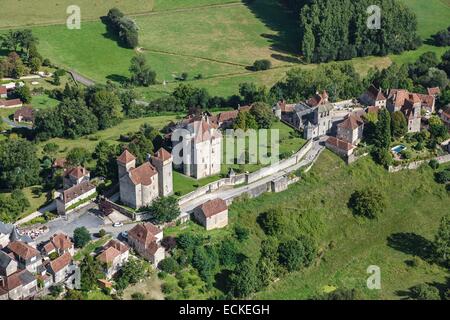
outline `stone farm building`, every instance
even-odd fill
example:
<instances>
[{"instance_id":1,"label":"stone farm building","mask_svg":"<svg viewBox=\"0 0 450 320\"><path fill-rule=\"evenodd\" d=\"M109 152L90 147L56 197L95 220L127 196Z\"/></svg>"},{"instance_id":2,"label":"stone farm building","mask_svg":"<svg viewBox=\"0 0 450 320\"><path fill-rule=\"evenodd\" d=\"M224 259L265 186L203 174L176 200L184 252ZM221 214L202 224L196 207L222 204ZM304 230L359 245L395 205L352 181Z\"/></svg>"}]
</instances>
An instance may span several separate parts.
<instances>
[{"instance_id":1,"label":"stone farm building","mask_svg":"<svg viewBox=\"0 0 450 320\"><path fill-rule=\"evenodd\" d=\"M210 200L204 203L198 207L194 210L194 216L197 221L208 230L226 227L228 223L228 207L226 203L223 199L217 198L216 199Z\"/></svg>"},{"instance_id":2,"label":"stone farm building","mask_svg":"<svg viewBox=\"0 0 450 320\"><path fill-rule=\"evenodd\" d=\"M161 260L165 259L165 249L161 246L161 242L163 238L163 231L156 226L151 223L143 223L137 225L131 229L128 233L128 242L131 247L142 257L147 260L156 268Z\"/></svg>"}]
</instances>

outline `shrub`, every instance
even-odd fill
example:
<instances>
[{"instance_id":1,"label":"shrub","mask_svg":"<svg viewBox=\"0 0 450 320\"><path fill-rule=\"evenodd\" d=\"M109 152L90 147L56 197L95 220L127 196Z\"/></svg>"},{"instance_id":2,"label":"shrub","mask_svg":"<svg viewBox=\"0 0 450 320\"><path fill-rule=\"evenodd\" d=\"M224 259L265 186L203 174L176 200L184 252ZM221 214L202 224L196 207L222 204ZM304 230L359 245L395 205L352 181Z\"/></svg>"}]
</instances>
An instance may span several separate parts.
<instances>
[{"instance_id":1,"label":"shrub","mask_svg":"<svg viewBox=\"0 0 450 320\"><path fill-rule=\"evenodd\" d=\"M435 179L438 183L445 184L449 182L450 182L450 169L446 169L446 170L441 171L435 174Z\"/></svg>"},{"instance_id":2,"label":"shrub","mask_svg":"<svg viewBox=\"0 0 450 320\"><path fill-rule=\"evenodd\" d=\"M317 249L313 240L308 237L302 236L296 239L289 240L280 244L278 250L279 260L280 264L286 268L290 272L297 270L305 266L309 266L314 259L317 253Z\"/></svg>"},{"instance_id":3,"label":"shrub","mask_svg":"<svg viewBox=\"0 0 450 320\"><path fill-rule=\"evenodd\" d=\"M236 226L234 230L235 236L237 240L241 242L246 240L249 238L250 232L248 228L241 226Z\"/></svg>"},{"instance_id":4,"label":"shrub","mask_svg":"<svg viewBox=\"0 0 450 320\"><path fill-rule=\"evenodd\" d=\"M267 70L271 68L271 61L266 59L261 59L263 60L256 60L253 65L253 70L256 71Z\"/></svg>"},{"instance_id":5,"label":"shrub","mask_svg":"<svg viewBox=\"0 0 450 320\"><path fill-rule=\"evenodd\" d=\"M98 234L99 237L104 237L106 235L106 231L103 229L101 229Z\"/></svg>"},{"instance_id":6,"label":"shrub","mask_svg":"<svg viewBox=\"0 0 450 320\"><path fill-rule=\"evenodd\" d=\"M79 227L74 230L74 241L75 247L80 248L84 247L91 239L91 236L88 230L84 227Z\"/></svg>"},{"instance_id":7,"label":"shrub","mask_svg":"<svg viewBox=\"0 0 450 320\"><path fill-rule=\"evenodd\" d=\"M440 296L439 291L437 288L427 284L420 284L411 288L411 298L417 300L440 300Z\"/></svg>"},{"instance_id":8,"label":"shrub","mask_svg":"<svg viewBox=\"0 0 450 320\"><path fill-rule=\"evenodd\" d=\"M263 213L258 217L258 221L261 227L267 235L274 235L278 233L282 229L283 225L283 219L281 211L277 209L271 209L264 213Z\"/></svg>"},{"instance_id":9,"label":"shrub","mask_svg":"<svg viewBox=\"0 0 450 320\"><path fill-rule=\"evenodd\" d=\"M356 191L352 194L349 202L349 206L353 211L355 215L363 216L373 220L376 216L382 212L386 206L385 200L383 195L379 192L371 189Z\"/></svg>"},{"instance_id":10,"label":"shrub","mask_svg":"<svg viewBox=\"0 0 450 320\"><path fill-rule=\"evenodd\" d=\"M179 269L179 265L175 259L171 257L168 257L161 261L158 266L161 270L170 274L176 273L180 268Z\"/></svg>"},{"instance_id":11,"label":"shrub","mask_svg":"<svg viewBox=\"0 0 450 320\"><path fill-rule=\"evenodd\" d=\"M439 162L437 160L433 159L431 161L430 159L429 166L434 170L435 170L439 168Z\"/></svg>"},{"instance_id":12,"label":"shrub","mask_svg":"<svg viewBox=\"0 0 450 320\"><path fill-rule=\"evenodd\" d=\"M132 300L145 300L145 295L143 293L139 292L136 292L131 295Z\"/></svg>"}]
</instances>

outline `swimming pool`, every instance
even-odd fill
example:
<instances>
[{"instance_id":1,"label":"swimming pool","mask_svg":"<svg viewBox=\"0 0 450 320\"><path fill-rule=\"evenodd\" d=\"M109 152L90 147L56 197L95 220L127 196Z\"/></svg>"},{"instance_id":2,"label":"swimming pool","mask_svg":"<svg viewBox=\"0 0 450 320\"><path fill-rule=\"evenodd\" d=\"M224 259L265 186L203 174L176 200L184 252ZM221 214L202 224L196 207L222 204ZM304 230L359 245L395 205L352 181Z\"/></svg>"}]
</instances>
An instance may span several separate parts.
<instances>
[{"instance_id":1,"label":"swimming pool","mask_svg":"<svg viewBox=\"0 0 450 320\"><path fill-rule=\"evenodd\" d=\"M392 148L391 151L395 153L399 153L406 149L407 147L405 145L401 144L399 145L398 145Z\"/></svg>"}]
</instances>

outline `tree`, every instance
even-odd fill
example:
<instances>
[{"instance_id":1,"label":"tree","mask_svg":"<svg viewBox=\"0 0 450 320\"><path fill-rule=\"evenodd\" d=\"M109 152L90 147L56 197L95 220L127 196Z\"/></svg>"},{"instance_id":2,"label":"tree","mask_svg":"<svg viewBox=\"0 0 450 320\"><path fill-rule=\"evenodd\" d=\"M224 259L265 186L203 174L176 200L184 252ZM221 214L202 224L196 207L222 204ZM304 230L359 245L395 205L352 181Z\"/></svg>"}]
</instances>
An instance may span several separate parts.
<instances>
[{"instance_id":1,"label":"tree","mask_svg":"<svg viewBox=\"0 0 450 320\"><path fill-rule=\"evenodd\" d=\"M435 174L435 178L436 182L443 184L448 184L446 183L450 182L450 169L445 169L445 170L438 172Z\"/></svg>"},{"instance_id":2,"label":"tree","mask_svg":"<svg viewBox=\"0 0 450 320\"><path fill-rule=\"evenodd\" d=\"M182 250L187 251L193 250L197 246L201 245L202 241L202 239L200 236L188 233L183 233L178 236L176 240L178 245Z\"/></svg>"},{"instance_id":3,"label":"tree","mask_svg":"<svg viewBox=\"0 0 450 320\"><path fill-rule=\"evenodd\" d=\"M310 62L314 59L315 39L311 27L309 24L305 24L304 33L301 46L303 55L306 63L312 63Z\"/></svg>"},{"instance_id":4,"label":"tree","mask_svg":"<svg viewBox=\"0 0 450 320\"><path fill-rule=\"evenodd\" d=\"M147 61L145 56L140 54L135 56L131 59L131 65L129 69L131 76L131 82L136 85L148 87L148 86L156 83L156 73L147 65Z\"/></svg>"},{"instance_id":5,"label":"tree","mask_svg":"<svg viewBox=\"0 0 450 320\"><path fill-rule=\"evenodd\" d=\"M84 247L91 239L91 236L88 230L83 226L84 227L79 227L75 229L73 234L74 243L75 247L80 248Z\"/></svg>"},{"instance_id":6,"label":"tree","mask_svg":"<svg viewBox=\"0 0 450 320\"><path fill-rule=\"evenodd\" d=\"M250 112L246 111L240 111L233 125L233 129L240 129L244 131L246 131L249 129L258 129L258 125L255 118Z\"/></svg>"},{"instance_id":7,"label":"tree","mask_svg":"<svg viewBox=\"0 0 450 320\"><path fill-rule=\"evenodd\" d=\"M266 212L261 214L260 215L258 221L261 227L267 235L275 235L279 233L282 229L284 224L283 218L281 210L277 209L271 209Z\"/></svg>"},{"instance_id":8,"label":"tree","mask_svg":"<svg viewBox=\"0 0 450 320\"><path fill-rule=\"evenodd\" d=\"M393 136L397 138L404 136L407 133L408 129L408 124L403 112L399 111L396 111L391 114L391 131Z\"/></svg>"},{"instance_id":9,"label":"tree","mask_svg":"<svg viewBox=\"0 0 450 320\"><path fill-rule=\"evenodd\" d=\"M440 300L440 296L439 291L437 288L432 286L428 284L420 284L411 288L411 298L417 300Z\"/></svg>"},{"instance_id":10,"label":"tree","mask_svg":"<svg viewBox=\"0 0 450 320\"><path fill-rule=\"evenodd\" d=\"M6 222L15 222L19 215L23 213L26 209L30 207L30 203L28 199L22 191L18 189L16 189L9 195L0 194L0 220Z\"/></svg>"},{"instance_id":11,"label":"tree","mask_svg":"<svg viewBox=\"0 0 450 320\"><path fill-rule=\"evenodd\" d=\"M86 255L80 264L81 278L80 284L83 291L88 291L93 290L96 286L98 278L99 280L103 276L101 264L91 255Z\"/></svg>"},{"instance_id":12,"label":"tree","mask_svg":"<svg viewBox=\"0 0 450 320\"><path fill-rule=\"evenodd\" d=\"M437 140L440 141L445 139L448 135L446 126L440 118L436 116L432 116L429 120L429 131L431 135L432 138Z\"/></svg>"},{"instance_id":13,"label":"tree","mask_svg":"<svg viewBox=\"0 0 450 320\"><path fill-rule=\"evenodd\" d=\"M116 125L121 122L123 117L122 110L122 105L120 100L118 96L114 92L108 91L105 89L98 90L88 98L88 107L98 119L98 127L102 130Z\"/></svg>"},{"instance_id":14,"label":"tree","mask_svg":"<svg viewBox=\"0 0 450 320\"><path fill-rule=\"evenodd\" d=\"M55 72L53 75L53 85L58 86L61 84L60 78L59 74Z\"/></svg>"},{"instance_id":15,"label":"tree","mask_svg":"<svg viewBox=\"0 0 450 320\"><path fill-rule=\"evenodd\" d=\"M391 118L388 110L383 108L384 109L381 109L378 116L378 120L376 124L376 137L374 143L376 147L384 149L388 149L390 145L391 141Z\"/></svg>"},{"instance_id":16,"label":"tree","mask_svg":"<svg viewBox=\"0 0 450 320\"><path fill-rule=\"evenodd\" d=\"M433 36L434 40L434 44L437 46L443 46L441 47L450 46L450 27L447 29L445 29L438 32L434 35Z\"/></svg>"},{"instance_id":17,"label":"tree","mask_svg":"<svg viewBox=\"0 0 450 320\"><path fill-rule=\"evenodd\" d=\"M239 252L238 245L234 239L231 239L226 241L222 241L219 251L219 260L221 264L222 265L227 268L231 269L235 267L236 263L238 262Z\"/></svg>"},{"instance_id":18,"label":"tree","mask_svg":"<svg viewBox=\"0 0 450 320\"><path fill-rule=\"evenodd\" d=\"M132 285L137 283L146 277L149 271L149 267L148 263L140 259L130 259L122 267L116 282L116 286L117 290L121 291L125 289L128 285Z\"/></svg>"},{"instance_id":19,"label":"tree","mask_svg":"<svg viewBox=\"0 0 450 320\"><path fill-rule=\"evenodd\" d=\"M229 277L229 292L232 296L240 298L248 297L248 296L256 291L259 287L258 279L255 265L253 261L249 258L245 257L236 267Z\"/></svg>"},{"instance_id":20,"label":"tree","mask_svg":"<svg viewBox=\"0 0 450 320\"><path fill-rule=\"evenodd\" d=\"M375 190L371 189L362 190L356 191L351 195L349 202L349 206L353 211L354 215L362 216L371 219L375 218L382 213L386 206L385 197L379 192Z\"/></svg>"},{"instance_id":21,"label":"tree","mask_svg":"<svg viewBox=\"0 0 450 320\"><path fill-rule=\"evenodd\" d=\"M194 248L192 260L192 266L198 271L199 275L206 283L209 287L213 285L214 279L214 275L218 267L218 256L217 252L214 247L210 246L201 246Z\"/></svg>"},{"instance_id":22,"label":"tree","mask_svg":"<svg viewBox=\"0 0 450 320\"><path fill-rule=\"evenodd\" d=\"M35 145L28 141L23 139L10 139L12 138L0 142L0 185L9 189L23 188L29 186L38 184L40 180L39 176L40 170L40 164L36 154L37 151Z\"/></svg>"},{"instance_id":23,"label":"tree","mask_svg":"<svg viewBox=\"0 0 450 320\"><path fill-rule=\"evenodd\" d=\"M250 232L248 228L241 226L237 225L234 229L234 233L237 240L240 242L244 241L248 239L250 235Z\"/></svg>"},{"instance_id":24,"label":"tree","mask_svg":"<svg viewBox=\"0 0 450 320\"><path fill-rule=\"evenodd\" d=\"M272 124L275 119L275 118L269 105L266 104L262 102L258 102L253 104L251 109L250 110L250 114L254 117L259 129L269 129L272 125Z\"/></svg>"},{"instance_id":25,"label":"tree","mask_svg":"<svg viewBox=\"0 0 450 320\"><path fill-rule=\"evenodd\" d=\"M16 87L13 92L13 97L21 100L22 102L27 103L31 103L32 99L31 91L30 90L28 86L24 85L25 86L16 86Z\"/></svg>"},{"instance_id":26,"label":"tree","mask_svg":"<svg viewBox=\"0 0 450 320\"><path fill-rule=\"evenodd\" d=\"M117 162L116 159L120 152L120 148L116 145L110 144L105 141L100 141L97 145L92 156L96 160L95 175L108 178L108 179L117 180L118 178Z\"/></svg>"},{"instance_id":27,"label":"tree","mask_svg":"<svg viewBox=\"0 0 450 320\"><path fill-rule=\"evenodd\" d=\"M433 243L434 251L437 261L448 267L450 266L450 215L446 215L441 219L439 227Z\"/></svg>"},{"instance_id":28,"label":"tree","mask_svg":"<svg viewBox=\"0 0 450 320\"><path fill-rule=\"evenodd\" d=\"M179 269L179 265L176 260L172 257L167 257L158 264L158 266L161 270L170 274L172 274L176 273Z\"/></svg>"},{"instance_id":29,"label":"tree","mask_svg":"<svg viewBox=\"0 0 450 320\"><path fill-rule=\"evenodd\" d=\"M44 145L43 149L44 153L45 153L51 157L52 158L54 158L59 149L59 145L55 143L51 142Z\"/></svg>"},{"instance_id":30,"label":"tree","mask_svg":"<svg viewBox=\"0 0 450 320\"><path fill-rule=\"evenodd\" d=\"M72 166L77 166L81 165L82 166L86 165L89 160L91 159L91 155L88 150L82 147L76 147L72 149L71 149L67 155L66 160L67 158L67 163Z\"/></svg>"},{"instance_id":31,"label":"tree","mask_svg":"<svg viewBox=\"0 0 450 320\"><path fill-rule=\"evenodd\" d=\"M160 197L153 201L149 208L151 215L151 220L158 224L165 222L169 222L177 218L180 214L180 210L177 199L172 196L167 197Z\"/></svg>"},{"instance_id":32,"label":"tree","mask_svg":"<svg viewBox=\"0 0 450 320\"><path fill-rule=\"evenodd\" d=\"M257 102L266 102L268 99L268 95L265 87L258 87L253 83L243 83L239 84L239 93L243 99L242 103L246 105L248 105Z\"/></svg>"},{"instance_id":33,"label":"tree","mask_svg":"<svg viewBox=\"0 0 450 320\"><path fill-rule=\"evenodd\" d=\"M175 248L176 248L177 244L177 242L176 238L171 236L167 236L162 239L161 244L166 250L167 251L169 252Z\"/></svg>"},{"instance_id":34,"label":"tree","mask_svg":"<svg viewBox=\"0 0 450 320\"><path fill-rule=\"evenodd\" d=\"M279 260L280 264L286 268L290 272L301 269L300 268L309 266L317 255L317 250L316 246L314 242L311 238L305 236L301 236L301 237L280 243L278 250Z\"/></svg>"}]
</instances>

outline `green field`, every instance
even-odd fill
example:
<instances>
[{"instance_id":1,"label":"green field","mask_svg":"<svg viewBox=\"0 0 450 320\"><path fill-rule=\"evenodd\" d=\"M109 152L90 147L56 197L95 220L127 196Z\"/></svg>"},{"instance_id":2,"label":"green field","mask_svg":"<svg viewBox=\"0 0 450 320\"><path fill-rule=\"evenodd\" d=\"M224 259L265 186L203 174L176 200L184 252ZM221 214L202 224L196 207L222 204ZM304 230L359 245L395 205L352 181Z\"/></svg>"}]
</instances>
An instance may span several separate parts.
<instances>
[{"instance_id":1,"label":"green field","mask_svg":"<svg viewBox=\"0 0 450 320\"><path fill-rule=\"evenodd\" d=\"M289 222L284 231L284 235L288 237L303 232L311 234L316 238L323 256L316 265L304 271L292 273L258 294L255 298L268 299L304 299L318 293L323 293L322 289L326 286L353 288L359 288L365 298L400 299L399 291L405 291L411 286L425 282L444 282L449 273L444 269L421 260L419 267L410 267L406 264L414 255L421 256L421 244L433 239L441 217L447 212L450 205L450 198L444 187L434 182L432 170L427 167L414 171L405 171L391 175L367 158L362 159L350 166L346 166L340 159L329 151L324 151L311 171L298 183L289 188L286 192L275 194L266 194L261 197L232 205L230 212L232 223L246 226L252 230L252 236L243 250L252 257L257 256L259 242L266 237L256 222L258 214L270 208L279 206ZM362 188L378 188L386 195L388 204L384 213L376 220L370 221L354 217L347 207L347 202L353 190ZM381 269L382 288L379 292L365 289L367 275L366 270L369 265L378 265ZM334 244L333 250L328 247L333 240Z\"/></svg>"}]
</instances>

